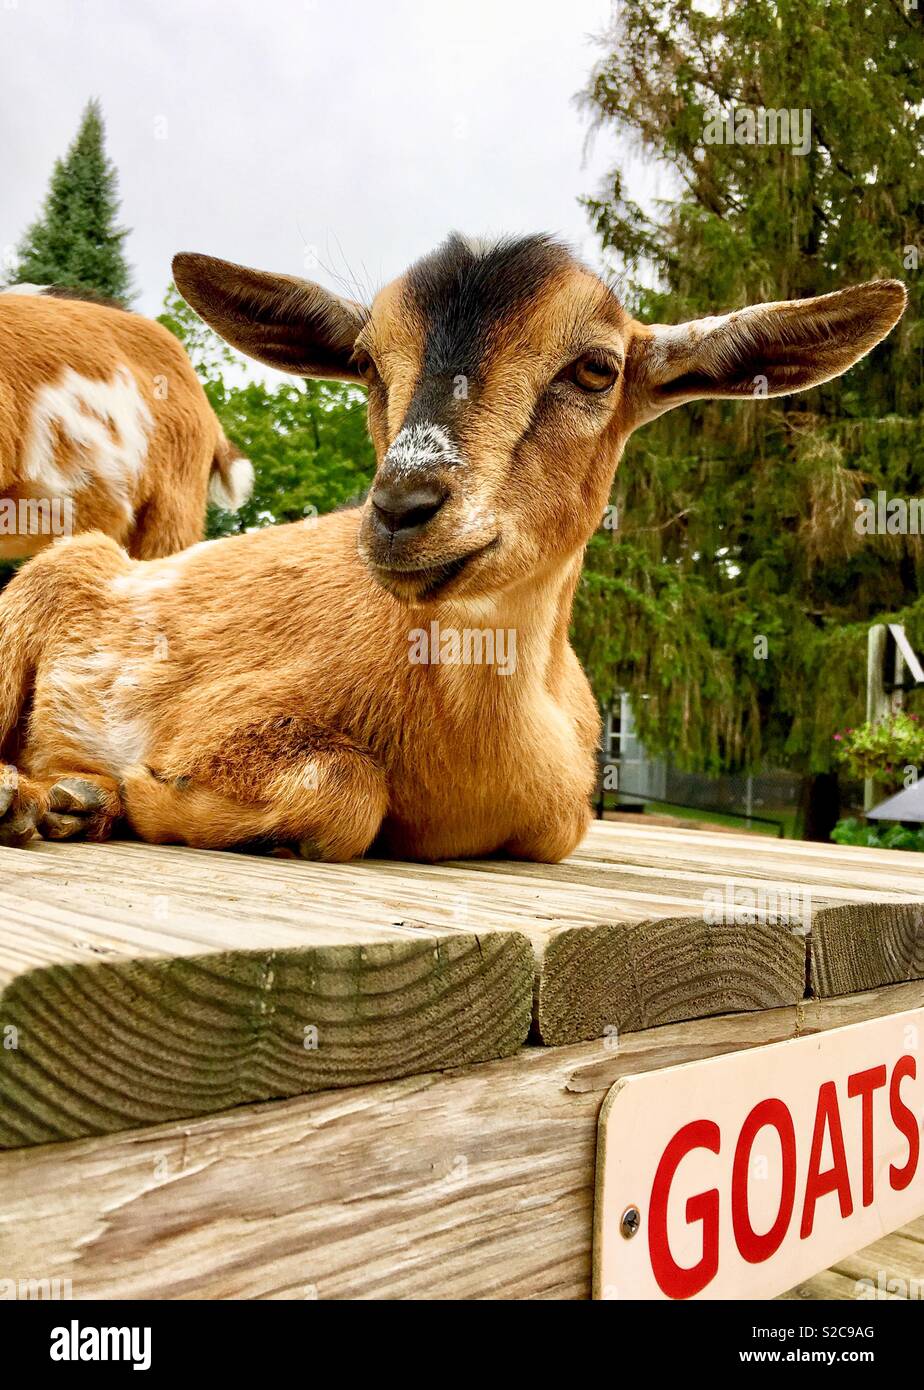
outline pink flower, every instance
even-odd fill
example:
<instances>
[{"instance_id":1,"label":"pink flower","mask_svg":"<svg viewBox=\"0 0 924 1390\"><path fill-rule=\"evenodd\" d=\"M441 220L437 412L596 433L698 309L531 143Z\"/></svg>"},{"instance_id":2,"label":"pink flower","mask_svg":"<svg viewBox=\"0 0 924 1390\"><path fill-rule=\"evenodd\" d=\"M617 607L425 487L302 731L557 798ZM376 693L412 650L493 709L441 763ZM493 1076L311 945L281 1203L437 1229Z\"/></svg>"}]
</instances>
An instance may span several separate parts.
<instances>
[{"instance_id":1,"label":"pink flower","mask_svg":"<svg viewBox=\"0 0 924 1390\"><path fill-rule=\"evenodd\" d=\"M841 741L842 737L842 735L838 733L834 733L833 737L835 741Z\"/></svg>"}]
</instances>

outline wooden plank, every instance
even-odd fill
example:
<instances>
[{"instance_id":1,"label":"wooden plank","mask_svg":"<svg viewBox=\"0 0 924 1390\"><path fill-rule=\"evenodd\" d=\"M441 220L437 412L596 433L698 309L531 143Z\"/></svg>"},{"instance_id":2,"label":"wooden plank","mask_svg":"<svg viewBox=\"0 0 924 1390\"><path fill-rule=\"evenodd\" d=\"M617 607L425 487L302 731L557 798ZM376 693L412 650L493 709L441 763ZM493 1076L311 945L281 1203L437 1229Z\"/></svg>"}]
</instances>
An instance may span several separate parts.
<instances>
[{"instance_id":1,"label":"wooden plank","mask_svg":"<svg viewBox=\"0 0 924 1390\"><path fill-rule=\"evenodd\" d=\"M578 885L555 879L555 866L521 865L518 872L502 861L449 866L363 861L347 865L324 865L128 843L109 846L38 844L28 851L0 852L0 867L8 868L18 891L52 910L65 890L99 914L115 913L122 922L132 910L150 916L158 900L169 917L190 909L233 924L241 916L256 923L337 922L357 931L382 920L419 929L516 930L532 943L536 974L534 1018L537 1038L556 1045L602 1036L607 1029L630 1030L719 1013L794 1003L804 994L806 948L800 921L741 925L705 921L700 887L688 888L679 880L658 893L647 886Z\"/></svg>"},{"instance_id":2,"label":"wooden plank","mask_svg":"<svg viewBox=\"0 0 924 1390\"><path fill-rule=\"evenodd\" d=\"M924 977L924 866L921 854L905 851L869 851L796 842L765 841L758 837L737 837L740 842L729 854L729 837L690 834L654 827L649 831L595 826L568 866L578 882L600 884L606 876L617 888L623 879L650 886L660 880L667 888L678 876L687 881L734 881L754 886L776 880L808 894L818 910L812 913L809 972L811 992L823 997Z\"/></svg>"},{"instance_id":3,"label":"wooden plank","mask_svg":"<svg viewBox=\"0 0 924 1390\"><path fill-rule=\"evenodd\" d=\"M790 1291L779 1296L779 1301L843 1301L856 1299L856 1282L847 1276L832 1269L818 1274Z\"/></svg>"},{"instance_id":4,"label":"wooden plank","mask_svg":"<svg viewBox=\"0 0 924 1390\"><path fill-rule=\"evenodd\" d=\"M732 868L751 862L776 860L838 864L851 873L884 871L889 875L909 873L919 879L924 871L921 853L859 846L844 846L742 833L691 832L663 827L628 824L611 825L606 822L594 821L574 858L611 857L612 849L633 841L661 845L666 852L673 848L679 854L704 852L709 849Z\"/></svg>"},{"instance_id":5,"label":"wooden plank","mask_svg":"<svg viewBox=\"0 0 924 1390\"><path fill-rule=\"evenodd\" d=\"M476 1067L303 1097L129 1133L0 1153L0 1278L70 1278L75 1298L588 1298L590 1292L592 1211L597 1117L606 1092L618 1077L924 1006L924 985L917 982L843 1000L811 1001L789 1008L674 1025L620 1038L557 1049L527 1047L511 1058Z\"/></svg>"},{"instance_id":6,"label":"wooden plank","mask_svg":"<svg viewBox=\"0 0 924 1390\"><path fill-rule=\"evenodd\" d=\"M924 1220L919 1219L897 1232L886 1236L841 1261L830 1270L816 1276L781 1297L785 1300L860 1299L899 1301L924 1299Z\"/></svg>"},{"instance_id":7,"label":"wooden plank","mask_svg":"<svg viewBox=\"0 0 924 1390\"><path fill-rule=\"evenodd\" d=\"M519 932L468 929L448 923L421 926L396 920L387 903L356 918L305 902L300 882L266 879L247 893L224 892L222 862L235 856L207 856L212 895L184 897L172 884L173 857L157 858L158 874L146 880L123 866L121 847L73 847L63 856L0 850L0 1147L41 1143L220 1110L255 1100L345 1086L508 1055L525 1040L530 1023L534 969L531 943ZM55 872L34 871L54 861Z\"/></svg>"}]
</instances>

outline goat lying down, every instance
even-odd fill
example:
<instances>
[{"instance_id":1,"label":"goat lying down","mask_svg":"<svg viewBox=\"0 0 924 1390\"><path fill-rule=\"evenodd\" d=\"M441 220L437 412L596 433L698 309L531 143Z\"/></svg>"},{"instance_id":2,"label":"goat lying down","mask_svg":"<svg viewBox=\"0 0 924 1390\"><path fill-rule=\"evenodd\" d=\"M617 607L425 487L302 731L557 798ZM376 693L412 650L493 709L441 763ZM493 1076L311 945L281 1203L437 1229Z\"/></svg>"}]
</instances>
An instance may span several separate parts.
<instances>
[{"instance_id":1,"label":"goat lying down","mask_svg":"<svg viewBox=\"0 0 924 1390\"><path fill-rule=\"evenodd\" d=\"M497 852L554 862L572 851L587 827L600 722L591 691L568 640L569 615L586 543L604 511L616 466L629 432L673 406L697 397L775 396L813 386L843 372L886 334L904 311L903 285L883 280L809 300L766 304L678 326L644 325L628 316L609 288L558 244L541 236L487 246L454 237L362 307L310 284L192 254L176 258L175 280L190 304L233 345L278 369L365 384L378 468L369 499L358 509L195 546L170 558L137 563L110 538L94 534L60 542L30 561L0 598L0 751L7 769L0 837L18 845L32 836L106 838L119 816L144 840L208 847L284 843L322 860L347 860L372 846L394 855L432 860ZM504 662L465 658L474 636L503 646Z\"/></svg>"},{"instance_id":2,"label":"goat lying down","mask_svg":"<svg viewBox=\"0 0 924 1390\"><path fill-rule=\"evenodd\" d=\"M207 491L218 505L235 510L249 496L253 470L225 436L180 342L160 324L115 307L24 284L0 292L0 559L16 559L33 554L59 535L102 530L139 559L157 558L185 548L203 537Z\"/></svg>"}]
</instances>

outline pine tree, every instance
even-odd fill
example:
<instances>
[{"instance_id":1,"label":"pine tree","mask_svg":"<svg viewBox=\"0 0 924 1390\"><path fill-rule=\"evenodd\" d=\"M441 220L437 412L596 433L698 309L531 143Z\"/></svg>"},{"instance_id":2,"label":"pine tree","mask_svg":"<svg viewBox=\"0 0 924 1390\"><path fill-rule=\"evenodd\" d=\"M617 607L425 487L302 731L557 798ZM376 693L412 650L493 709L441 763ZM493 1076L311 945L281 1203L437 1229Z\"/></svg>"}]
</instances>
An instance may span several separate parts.
<instances>
[{"instance_id":1,"label":"pine tree","mask_svg":"<svg viewBox=\"0 0 924 1390\"><path fill-rule=\"evenodd\" d=\"M116 169L105 153L103 121L98 101L92 99L86 106L76 138L64 158L56 161L41 215L26 232L17 250L17 264L9 283L54 284L95 293L127 305L132 297L131 270L125 259L123 244L129 230L117 226L119 206Z\"/></svg>"},{"instance_id":2,"label":"pine tree","mask_svg":"<svg viewBox=\"0 0 924 1390\"><path fill-rule=\"evenodd\" d=\"M585 96L598 125L619 131L671 174L675 195L649 211L634 200L618 168L602 195L586 200L593 222L624 276L624 297L636 315L650 321L675 322L760 301L818 294L883 275L903 279L911 291L908 313L889 339L845 377L809 393L752 404L709 403L682 407L648 426L629 444L612 496L620 527L593 538L577 607L576 638L602 700L619 687L633 692L641 735L649 746L689 768L722 771L785 763L829 788L835 729L863 720L866 628L888 616L904 621L919 650L924 649L924 537L859 535L855 502L862 496L914 497L924 485L924 360L921 313L924 302L924 109L920 101L924 51L923 13L896 0L719 0L708 8L683 0L634 0L624 6ZM805 154L780 144L711 143L703 137L710 121L727 107L811 112L812 143Z\"/></svg>"}]
</instances>

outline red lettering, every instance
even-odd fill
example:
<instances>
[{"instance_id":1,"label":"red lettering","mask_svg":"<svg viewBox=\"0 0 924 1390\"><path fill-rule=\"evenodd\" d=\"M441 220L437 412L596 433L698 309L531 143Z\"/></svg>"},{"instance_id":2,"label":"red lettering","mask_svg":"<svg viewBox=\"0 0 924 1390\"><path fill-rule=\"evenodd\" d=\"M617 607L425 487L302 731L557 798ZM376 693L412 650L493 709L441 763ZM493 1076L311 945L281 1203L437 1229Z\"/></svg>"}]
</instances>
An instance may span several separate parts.
<instances>
[{"instance_id":1,"label":"red lettering","mask_svg":"<svg viewBox=\"0 0 924 1390\"><path fill-rule=\"evenodd\" d=\"M920 1147L920 1134L917 1120L913 1112L902 1100L900 1094L901 1081L907 1076L914 1080L916 1076L915 1059L909 1055L902 1055L893 1071L890 1084L890 1113L894 1124L907 1140L910 1155L905 1165L900 1168L891 1163L889 1170L890 1186L897 1191L904 1190L914 1178L919 1159Z\"/></svg>"},{"instance_id":2,"label":"red lettering","mask_svg":"<svg viewBox=\"0 0 924 1390\"><path fill-rule=\"evenodd\" d=\"M886 1085L887 1071L885 1064L853 1075L848 1078L847 1093L850 1098L861 1097L862 1157L862 1205L867 1206L872 1204L874 1192L873 1149L873 1093Z\"/></svg>"},{"instance_id":3,"label":"red lettering","mask_svg":"<svg viewBox=\"0 0 924 1390\"><path fill-rule=\"evenodd\" d=\"M835 1083L831 1081L822 1084L819 1091L809 1163L800 1233L802 1239L809 1238L813 1229L815 1207L818 1197L837 1191L842 1220L849 1217L853 1210L846 1156ZM830 1133L833 1161L833 1166L824 1173L820 1171L822 1149L826 1132Z\"/></svg>"},{"instance_id":4,"label":"red lettering","mask_svg":"<svg viewBox=\"0 0 924 1390\"><path fill-rule=\"evenodd\" d=\"M719 1253L719 1194L716 1188L689 1198L686 1204L686 1220L690 1224L701 1220L703 1228L703 1257L691 1268L677 1265L670 1250L667 1226L668 1200L673 1179L683 1158L696 1149L702 1148L716 1154L720 1152L721 1135L718 1125L711 1121L701 1120L685 1125L667 1144L659 1163L651 1190L648 1235L651 1266L656 1280L663 1293L673 1299L689 1298L705 1287L717 1273Z\"/></svg>"},{"instance_id":5,"label":"red lettering","mask_svg":"<svg viewBox=\"0 0 924 1390\"><path fill-rule=\"evenodd\" d=\"M755 1106L744 1121L735 1152L732 1177L732 1217L735 1240L740 1253L745 1260L754 1264L762 1262L774 1254L784 1239L793 1211L796 1183L796 1146L793 1122L788 1108L780 1099L766 1099ZM751 1226L748 1199L748 1179L752 1146L757 1133L766 1126L774 1127L779 1137L782 1155L782 1180L780 1202L777 1215L770 1229L764 1235L758 1235Z\"/></svg>"}]
</instances>

